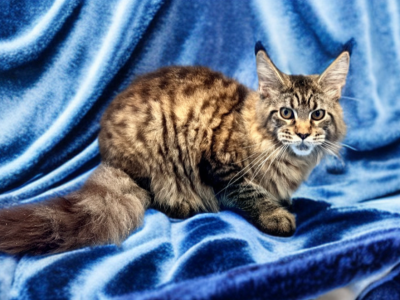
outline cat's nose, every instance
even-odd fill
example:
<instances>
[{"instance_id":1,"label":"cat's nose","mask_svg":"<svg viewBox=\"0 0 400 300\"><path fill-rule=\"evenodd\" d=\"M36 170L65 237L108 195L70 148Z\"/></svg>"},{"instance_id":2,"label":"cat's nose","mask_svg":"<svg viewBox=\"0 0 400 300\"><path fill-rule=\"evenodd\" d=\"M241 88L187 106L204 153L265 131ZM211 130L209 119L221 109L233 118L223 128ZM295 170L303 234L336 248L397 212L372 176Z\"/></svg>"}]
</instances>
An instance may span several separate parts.
<instances>
[{"instance_id":1,"label":"cat's nose","mask_svg":"<svg viewBox=\"0 0 400 300\"><path fill-rule=\"evenodd\" d=\"M300 133L299 133L295 133L303 140L304 140L309 136L311 135L307 133L306 134Z\"/></svg>"}]
</instances>

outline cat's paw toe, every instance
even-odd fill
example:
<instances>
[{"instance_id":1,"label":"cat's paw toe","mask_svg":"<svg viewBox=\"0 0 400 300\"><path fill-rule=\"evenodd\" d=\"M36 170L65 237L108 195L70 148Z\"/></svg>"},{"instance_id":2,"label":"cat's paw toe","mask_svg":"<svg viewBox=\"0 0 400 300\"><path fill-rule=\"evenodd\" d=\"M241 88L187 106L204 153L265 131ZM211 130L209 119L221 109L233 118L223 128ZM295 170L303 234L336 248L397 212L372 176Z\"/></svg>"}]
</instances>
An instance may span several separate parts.
<instances>
[{"instance_id":1,"label":"cat's paw toe","mask_svg":"<svg viewBox=\"0 0 400 300\"><path fill-rule=\"evenodd\" d=\"M271 213L265 214L260 215L259 219L257 223L262 231L275 236L279 236L286 237L291 236L294 234L296 227L295 216L283 208L279 208Z\"/></svg>"},{"instance_id":2,"label":"cat's paw toe","mask_svg":"<svg viewBox=\"0 0 400 300\"><path fill-rule=\"evenodd\" d=\"M194 214L194 210L193 209L189 203L185 201L182 201L179 205L175 205L173 208L172 206L168 212L168 215L173 218L184 219L189 217Z\"/></svg>"}]
</instances>

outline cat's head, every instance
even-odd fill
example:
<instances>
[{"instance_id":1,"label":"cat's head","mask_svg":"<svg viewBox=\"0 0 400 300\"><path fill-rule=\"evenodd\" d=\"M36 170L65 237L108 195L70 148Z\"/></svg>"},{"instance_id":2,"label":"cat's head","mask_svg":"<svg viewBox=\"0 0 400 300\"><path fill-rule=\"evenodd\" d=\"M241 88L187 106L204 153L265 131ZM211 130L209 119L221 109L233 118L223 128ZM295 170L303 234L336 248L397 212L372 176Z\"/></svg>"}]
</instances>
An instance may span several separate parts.
<instances>
[{"instance_id":1,"label":"cat's head","mask_svg":"<svg viewBox=\"0 0 400 300\"><path fill-rule=\"evenodd\" d=\"M333 63L321 75L287 75L280 71L272 62L264 50L259 50L256 55L260 100L257 107L257 114L263 128L272 135L278 144L288 145L292 153L298 156L306 156L319 150L329 153L337 153L341 141L345 135L346 129L340 104L341 91L345 83L349 67L350 56L348 52L341 53Z\"/></svg>"}]
</instances>

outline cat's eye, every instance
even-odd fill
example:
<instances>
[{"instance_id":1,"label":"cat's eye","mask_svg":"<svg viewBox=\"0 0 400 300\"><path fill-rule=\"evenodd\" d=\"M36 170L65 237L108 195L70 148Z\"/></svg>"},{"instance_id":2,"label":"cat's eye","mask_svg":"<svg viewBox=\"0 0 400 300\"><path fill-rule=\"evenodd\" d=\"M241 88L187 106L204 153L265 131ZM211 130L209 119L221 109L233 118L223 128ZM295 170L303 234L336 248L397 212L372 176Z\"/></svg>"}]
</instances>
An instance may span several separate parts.
<instances>
[{"instance_id":1,"label":"cat's eye","mask_svg":"<svg viewBox=\"0 0 400 300\"><path fill-rule=\"evenodd\" d=\"M287 119L292 119L294 117L294 113L293 110L292 110L288 108L282 108L280 109L280 113L282 117L282 118Z\"/></svg>"},{"instance_id":2,"label":"cat's eye","mask_svg":"<svg viewBox=\"0 0 400 300\"><path fill-rule=\"evenodd\" d=\"M311 115L311 117L312 119L317 121L322 119L325 115L325 111L321 109L314 111Z\"/></svg>"}]
</instances>

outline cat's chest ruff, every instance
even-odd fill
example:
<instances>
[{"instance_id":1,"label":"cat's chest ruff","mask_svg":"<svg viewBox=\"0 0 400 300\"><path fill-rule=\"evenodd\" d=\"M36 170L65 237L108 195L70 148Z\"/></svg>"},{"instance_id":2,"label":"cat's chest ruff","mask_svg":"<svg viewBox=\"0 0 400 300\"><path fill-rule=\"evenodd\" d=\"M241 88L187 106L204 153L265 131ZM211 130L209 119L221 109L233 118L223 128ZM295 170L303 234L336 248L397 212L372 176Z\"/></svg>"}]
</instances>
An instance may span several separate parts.
<instances>
[{"instance_id":1,"label":"cat's chest ruff","mask_svg":"<svg viewBox=\"0 0 400 300\"><path fill-rule=\"evenodd\" d=\"M283 159L263 162L259 166L254 168L251 176L252 180L258 183L279 199L289 199L293 193L305 179L307 175L307 169L305 165L287 156Z\"/></svg>"}]
</instances>

